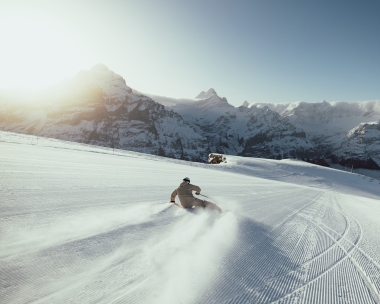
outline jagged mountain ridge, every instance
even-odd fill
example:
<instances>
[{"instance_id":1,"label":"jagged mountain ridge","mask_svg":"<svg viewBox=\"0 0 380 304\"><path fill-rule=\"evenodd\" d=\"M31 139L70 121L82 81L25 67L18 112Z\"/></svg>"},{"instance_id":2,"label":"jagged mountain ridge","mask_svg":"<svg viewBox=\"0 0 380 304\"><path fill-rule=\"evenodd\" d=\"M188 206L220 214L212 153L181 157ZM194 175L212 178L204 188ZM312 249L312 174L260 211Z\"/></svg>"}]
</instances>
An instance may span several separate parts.
<instances>
[{"instance_id":1,"label":"jagged mountain ridge","mask_svg":"<svg viewBox=\"0 0 380 304\"><path fill-rule=\"evenodd\" d=\"M250 156L272 158L280 158L293 157L328 166L328 162L339 163L343 166L351 166L372 169L380 169L380 147L376 140L372 141L366 140L364 136L358 137L355 142L353 137L349 135L351 129L355 129L363 123L369 123L380 119L380 101L358 102L331 102L312 103L298 102L283 104L249 104L245 101L242 106L236 108L228 104L227 100L218 96L213 88L206 92L202 91L193 101L175 103L172 98L168 106L178 113L187 121L208 138L212 149L219 152L244 156ZM359 141L364 143L360 153L351 152L348 147L359 145ZM154 99L166 104L166 98L149 95ZM371 133L373 138L380 138L380 133L376 129ZM256 121L256 125L252 125L252 121ZM206 97L200 101L199 97ZM263 128L265 124L267 128Z\"/></svg>"},{"instance_id":2,"label":"jagged mountain ridge","mask_svg":"<svg viewBox=\"0 0 380 304\"><path fill-rule=\"evenodd\" d=\"M197 131L207 137L211 150L221 153L244 156L250 156L266 158L275 158L279 159L291 157L315 157L312 151L312 147L308 142L304 133L285 120L277 113L267 108L259 108L255 107L249 108L239 107L237 108L229 104L226 98L219 97L213 89L214 93L203 99L195 101L191 103L180 103L171 108L182 116L185 121L189 122Z\"/></svg>"},{"instance_id":3,"label":"jagged mountain ridge","mask_svg":"<svg viewBox=\"0 0 380 304\"><path fill-rule=\"evenodd\" d=\"M41 95L39 104L28 107L24 105L17 107L7 105L6 101L0 100L1 110L0 129L74 141L129 150L187 160L204 161L209 151L206 138L199 134L176 113L144 95L136 94L125 84L125 80L101 64L88 71L82 71L72 78L50 88ZM50 96L44 100L42 96Z\"/></svg>"},{"instance_id":4,"label":"jagged mountain ridge","mask_svg":"<svg viewBox=\"0 0 380 304\"><path fill-rule=\"evenodd\" d=\"M318 103L310 103L300 102L284 104L266 104L254 103L247 107L269 107L291 122L296 126L303 129L307 133L309 138L319 150L321 154L323 153L325 158L331 158L332 161L345 165L378 169L378 165L380 165L380 149L379 142L375 139L380 139L380 131L375 127L380 119L380 100L375 101L349 102L333 102L329 103L325 101ZM372 130L369 132L362 132L360 136L353 130L368 130ZM368 162L368 166L362 164Z\"/></svg>"},{"instance_id":5,"label":"jagged mountain ridge","mask_svg":"<svg viewBox=\"0 0 380 304\"><path fill-rule=\"evenodd\" d=\"M301 103L269 105L258 104L250 105L246 102L240 107L235 107L229 104L226 98L219 97L214 89L202 92L194 99L178 99L139 93L129 87L121 76L116 74L103 65L98 65L87 71L81 71L77 75L28 98L35 101L28 104L15 101L10 94L0 94L0 129L130 150L176 158L197 161L206 161L208 152L217 152L235 155L268 158L297 158L326 165L325 159L330 159L335 162L345 162L350 161L367 168L375 168L380 163L377 137L378 131L373 125L364 125L365 134L371 133L374 140L368 142L366 135L353 132L351 138L347 135L350 130L377 117L378 103L374 103L370 111L361 104L354 109L342 106L338 109L334 104L325 102L320 105ZM364 145L360 153L352 154L347 142ZM347 125L347 114L351 121Z\"/></svg>"},{"instance_id":6,"label":"jagged mountain ridge","mask_svg":"<svg viewBox=\"0 0 380 304\"><path fill-rule=\"evenodd\" d=\"M217 94L213 88L211 88L206 92L203 91L194 98L196 99L205 99Z\"/></svg>"}]
</instances>

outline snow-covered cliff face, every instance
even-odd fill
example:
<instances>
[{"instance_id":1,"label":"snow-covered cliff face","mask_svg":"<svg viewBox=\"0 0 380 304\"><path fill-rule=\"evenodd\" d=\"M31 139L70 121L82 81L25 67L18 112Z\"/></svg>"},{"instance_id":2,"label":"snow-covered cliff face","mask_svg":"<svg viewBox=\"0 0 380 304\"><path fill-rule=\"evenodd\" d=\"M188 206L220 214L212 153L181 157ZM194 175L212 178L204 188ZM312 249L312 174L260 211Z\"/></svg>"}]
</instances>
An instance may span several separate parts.
<instances>
[{"instance_id":1,"label":"snow-covered cliff face","mask_svg":"<svg viewBox=\"0 0 380 304\"><path fill-rule=\"evenodd\" d=\"M299 128L303 129L319 154L325 158L341 164L352 164L356 167L375 168L380 164L379 156L380 154L380 142L375 139L380 139L380 131L372 121L379 121L380 117L380 100L376 101L350 102L333 102L329 103L325 101L318 103L310 103L300 102L285 104L252 104L247 107L268 107L277 112L284 118Z\"/></svg>"},{"instance_id":2,"label":"snow-covered cliff face","mask_svg":"<svg viewBox=\"0 0 380 304\"><path fill-rule=\"evenodd\" d=\"M214 89L210 89L207 93L203 92L197 96L196 101L185 103L179 103L171 108L178 113L201 134L207 137L211 150L220 153L236 155L271 158L308 157L315 158L312 147L306 139L306 135L303 131L284 119L277 113L266 107L262 108L253 107L249 108L243 106L236 108L228 103L226 99L218 96ZM205 98L199 99L200 96Z\"/></svg>"},{"instance_id":3,"label":"snow-covered cliff face","mask_svg":"<svg viewBox=\"0 0 380 304\"><path fill-rule=\"evenodd\" d=\"M136 151L175 158L199 161L204 161L207 157L208 150L207 139L198 133L176 113L170 110L146 96L132 93L122 77L110 71L103 65L97 65L89 71L82 71L73 78L56 85L38 95L40 103L32 103L27 105L20 103L16 106L10 106L5 100L0 99L1 112L0 119L0 129L81 142Z\"/></svg>"},{"instance_id":4,"label":"snow-covered cliff face","mask_svg":"<svg viewBox=\"0 0 380 304\"><path fill-rule=\"evenodd\" d=\"M379 121L370 123L362 123L348 132L346 137L342 143L341 148L336 153L336 157L339 158L342 165L349 166L354 165L359 166L358 162L365 162L360 164L360 167L365 167L375 169L380 169L380 149L379 151L380 143L380 119Z\"/></svg>"},{"instance_id":5,"label":"snow-covered cliff face","mask_svg":"<svg viewBox=\"0 0 380 304\"><path fill-rule=\"evenodd\" d=\"M358 167L375 169L380 162L376 156L380 153L380 146L376 141L370 145L368 141L363 141L361 153L351 153L348 148L342 149L349 140L352 149L355 141L346 136L350 130L356 128L361 124L380 119L380 101L358 102L331 102L312 103L298 102L283 104L249 104L245 101L242 106L236 108L229 104L226 99L218 96L214 89L210 89L206 92L202 91L195 99L178 99L149 95L153 99L165 105L181 115L181 117L195 128L199 134L203 134L208 140L211 150L216 152L236 155L272 158L297 158L327 166L329 161L342 164L351 164ZM380 138L380 133L375 129L373 133L373 138Z\"/></svg>"}]
</instances>

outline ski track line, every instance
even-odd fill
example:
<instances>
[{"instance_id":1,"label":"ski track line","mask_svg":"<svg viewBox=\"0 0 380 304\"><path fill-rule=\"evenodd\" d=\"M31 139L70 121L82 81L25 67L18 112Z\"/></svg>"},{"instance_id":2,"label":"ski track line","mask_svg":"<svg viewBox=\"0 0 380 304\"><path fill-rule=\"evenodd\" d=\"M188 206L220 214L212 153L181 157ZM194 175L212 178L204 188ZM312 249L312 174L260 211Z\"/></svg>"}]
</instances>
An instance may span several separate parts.
<instances>
[{"instance_id":1,"label":"ski track line","mask_svg":"<svg viewBox=\"0 0 380 304\"><path fill-rule=\"evenodd\" d=\"M349 240L346 241L349 242L356 247L357 250L362 254L369 260L380 270L380 264L366 253L366 252L359 247L357 246L359 242L355 243ZM347 215L353 219L357 224L360 229L363 230L362 227L358 221L351 215L347 213ZM342 212L338 210L336 210L339 212Z\"/></svg>"},{"instance_id":2,"label":"ski track line","mask_svg":"<svg viewBox=\"0 0 380 304\"><path fill-rule=\"evenodd\" d=\"M277 205L283 203L282 201L278 201L270 204L267 204L263 206L255 208L252 210L247 213L249 214L254 213L258 213L256 212L265 208L270 209L275 205ZM247 206L254 207L256 206L251 203L253 202L248 202L244 204L240 204L240 206L242 209ZM265 217L269 215L267 214L261 217L257 218L254 219L259 220ZM280 194L279 197L281 197ZM247 214L246 212L245 214Z\"/></svg>"},{"instance_id":3,"label":"ski track line","mask_svg":"<svg viewBox=\"0 0 380 304\"><path fill-rule=\"evenodd\" d=\"M239 303L252 300L251 297L253 291L259 292L261 290L263 291L259 296L256 300L259 303L266 303L275 297L279 298L280 294L279 293L289 292L289 289L294 291L298 282L293 279L292 277L286 278L286 275L292 274L297 272L298 268L302 267L302 265L299 265L296 270L293 270L289 272L284 273L268 279L264 280L264 285L257 288L251 289L249 293L241 296L240 300L235 303ZM269 288L272 287L270 290L270 293L264 291ZM304 264L311 263L312 262L308 262ZM316 258L312 259L315 260Z\"/></svg>"},{"instance_id":4,"label":"ski track line","mask_svg":"<svg viewBox=\"0 0 380 304\"><path fill-rule=\"evenodd\" d=\"M346 255L345 257L344 257L337 261L331 266L325 270L323 271L313 279L301 286L295 289L289 293L276 300L270 303L279 303L279 301L281 301L291 296L295 293L299 291L305 291L305 288L309 286L313 283L317 281L323 276L335 268L344 261L347 257Z\"/></svg>"},{"instance_id":5,"label":"ski track line","mask_svg":"<svg viewBox=\"0 0 380 304\"><path fill-rule=\"evenodd\" d=\"M259 208L251 211L247 213L244 213L248 215L257 213L257 210L260 210L264 208L268 208L269 210L267 213L261 216L255 218L256 221L262 221L266 218L275 214L273 212L270 207L274 207L272 206L277 205L283 202L279 202L277 203L273 203L264 207ZM278 210L275 212L279 212L279 208ZM294 204L296 204L295 202ZM301 208L303 208L302 206Z\"/></svg>"},{"instance_id":6,"label":"ski track line","mask_svg":"<svg viewBox=\"0 0 380 304\"><path fill-rule=\"evenodd\" d=\"M335 240L333 236L332 236L313 219L309 219L301 214L299 215L304 217L325 233L330 239L334 241L345 254L343 258L337 261L334 265L327 269L315 278L299 288L295 290L291 293L274 302L275 303L283 299L288 297L292 294L308 286L333 269L338 265L348 258L352 262L356 269L359 273L361 278L364 282L365 286L367 286L369 292L376 302L376 303L380 303L379 296L375 287L363 270L351 256L351 253L356 247L355 243L351 243L354 245L347 251L340 243L341 240L347 241L347 238L342 238L338 241ZM362 236L362 231L360 228L360 233L357 239L356 244L358 244ZM336 210L342 214L346 218L344 214L340 211ZM360 227L359 223L354 219L354 220L358 225ZM327 205L322 203L320 204ZM329 207L331 206L326 206Z\"/></svg>"},{"instance_id":7,"label":"ski track line","mask_svg":"<svg viewBox=\"0 0 380 304\"><path fill-rule=\"evenodd\" d=\"M294 245L289 254L290 257L291 255L292 257L293 253L297 254L297 251L295 251L298 245L303 241L303 237L310 227L310 224L307 220L306 224L307 223L303 232L299 237L297 243ZM313 209L312 210L312 216L315 217L316 215L320 210L321 209L316 209L314 212ZM315 207L313 206L306 206L308 207L301 211L307 212L308 210L308 209ZM281 208L287 209L293 211L294 211L289 208L283 207Z\"/></svg>"},{"instance_id":8,"label":"ski track line","mask_svg":"<svg viewBox=\"0 0 380 304\"><path fill-rule=\"evenodd\" d=\"M276 237L283 232L279 230L279 228L288 222L291 218L295 216L300 212L307 208L312 204L316 202L323 193L320 193L318 196L312 199L310 199L311 201L305 205L304 205L298 209L294 210L289 210L294 212L291 214L281 222L273 227L270 232L274 232L274 237ZM272 213L267 214L262 216L263 217L255 218L256 221L259 221L269 216L273 215L273 211L273 210L268 211ZM276 211L279 212L279 210Z\"/></svg>"},{"instance_id":9,"label":"ski track line","mask_svg":"<svg viewBox=\"0 0 380 304\"><path fill-rule=\"evenodd\" d=\"M341 244L337 244L345 254L345 258L347 258L352 262L356 269L360 274L361 278L364 282L364 283L367 287L369 292L370 292L376 303L380 303L380 299L379 295L375 286L366 273L362 268L352 256L352 252L356 249L356 245L354 243L348 252ZM356 243L359 243L362 237L362 232L360 232L360 234L358 238ZM323 230L328 234L321 226L317 225L319 228Z\"/></svg>"},{"instance_id":10,"label":"ski track line","mask_svg":"<svg viewBox=\"0 0 380 304\"><path fill-rule=\"evenodd\" d=\"M288 254L289 256L293 256L293 253L295 253L296 261L301 263L295 268L299 268L308 263L311 260L307 260L303 262L300 262L301 258L302 260L304 256L300 254L297 254L296 250L295 252L295 246L292 245L292 248ZM302 234L298 238L296 245L300 243L305 241L302 238L304 234L308 231L309 227L309 223L307 221L307 224ZM277 272L277 274L268 280L273 279L277 277L279 277L285 274L289 274L293 272L294 272L295 269L293 269L289 271L288 270L281 272ZM280 237L280 234L284 231L281 231L274 235L276 235L276 237ZM286 235L285 236L281 236L282 239L286 238L288 239ZM287 209L293 211L294 211L289 208ZM322 252L319 254L323 254L323 250ZM317 210L316 210L315 213L319 211ZM288 245L286 248L289 247ZM311 259L315 259L315 256L314 258ZM309 207L311 206L306 206ZM292 223L294 222L289 222Z\"/></svg>"},{"instance_id":11,"label":"ski track line","mask_svg":"<svg viewBox=\"0 0 380 304\"><path fill-rule=\"evenodd\" d=\"M273 292L271 292L268 296L268 294L264 292L255 301L258 302L260 301L260 303L265 302L263 301L268 302L268 299L265 300L264 298L273 298ZM231 303L238 303L246 301L248 301L250 300L246 298L248 297L252 297L249 295L243 295L243 298L241 298L241 295L236 295L238 296L234 296L235 299L236 300ZM281 282L278 284L282 285L278 287L283 292L284 287L286 290L289 286L293 287L291 286L297 283L293 282L290 282L286 281L281 284ZM249 294L253 294L251 293L256 290L257 291L261 289L265 289L269 285L271 284L264 284L267 286L251 289L249 293ZM275 277L278 279L279 277L280 276ZM267 282L269 281L264 280ZM240 297L240 301L239 299Z\"/></svg>"},{"instance_id":12,"label":"ski track line","mask_svg":"<svg viewBox=\"0 0 380 304\"><path fill-rule=\"evenodd\" d=\"M223 301L226 303L235 303L233 302L229 302L233 299L238 299L245 296L248 290L252 291L254 290L250 287L260 283L260 279L267 273L268 269L271 265L267 265L261 269L261 260L265 265L266 257L262 255L257 261L256 259L256 264L251 264L246 266L248 271L243 278L238 279L233 282L239 286L239 287L245 289L242 291L231 290L228 285L224 285L224 289L221 294L217 295L220 298L225 298L229 296L231 299ZM244 257L244 255L250 255L250 249L255 247L249 245L244 249L245 253L240 257ZM261 246L265 252L265 250L269 245L264 243L263 240ZM252 281L249 282L249 285L245 284L244 278L251 278ZM213 302L219 303L218 299ZM261 286L256 288L257 291ZM231 294L235 294L235 295L231 297ZM236 303L244 302L239 300L240 301ZM255 245L257 246L261 244ZM239 249L242 250L242 248Z\"/></svg>"},{"instance_id":13,"label":"ski track line","mask_svg":"<svg viewBox=\"0 0 380 304\"><path fill-rule=\"evenodd\" d=\"M363 231L362 227L358 221L351 215L347 213L357 225L360 231L361 231L360 236L360 238L355 242L350 241L352 240L346 239L345 241L352 245L358 252L368 260L368 262L373 264L377 269L377 273L372 275L376 277L380 277L380 265L371 257L367 254L360 248L358 246L361 240L362 236L362 231ZM379 292L380 286L378 281L378 286L377 286L371 281L370 277L371 277L368 273L372 272L373 274L373 269L372 269L365 271L361 265L359 263L356 258L352 256L353 262L356 266L360 267L357 269L364 274L367 279L369 284L375 291L376 296L377 300L377 303L380 303L380 297ZM339 212L343 214L343 212L333 207L330 208L332 208ZM330 229L332 229L331 228L321 223L325 226ZM354 255L355 253L354 251L352 255ZM363 263L365 266L364 262Z\"/></svg>"},{"instance_id":14,"label":"ski track line","mask_svg":"<svg viewBox=\"0 0 380 304\"><path fill-rule=\"evenodd\" d=\"M298 246L303 238L303 237L308 229L309 229L310 225L309 227L309 223L308 222L305 228L302 233L297 242L294 246L294 247L290 253L291 256L293 253L294 252L297 250Z\"/></svg>"},{"instance_id":15,"label":"ski track line","mask_svg":"<svg viewBox=\"0 0 380 304\"><path fill-rule=\"evenodd\" d=\"M281 276L287 275L291 273L296 272L302 267L313 262L322 256L328 253L332 250L337 247L337 243L333 243L332 245L327 248L323 251L319 253L312 258L298 265L297 268L291 270L286 272L280 273L272 278L268 279L268 283L273 279L275 279ZM339 238L338 243L341 242L347 233L349 229L349 226L346 226L346 228L344 234ZM303 233L300 237L295 247L300 243L303 236L309 226L306 226L306 228ZM282 207L290 210L292 210L286 207ZM296 247L292 250L295 251Z\"/></svg>"},{"instance_id":16,"label":"ski track line","mask_svg":"<svg viewBox=\"0 0 380 304\"><path fill-rule=\"evenodd\" d=\"M303 211L303 210L307 208L318 200L324 193L325 192L321 192L318 196L314 198L307 204L303 206L297 210L293 210L294 212L286 218L280 223L274 226L271 231L275 231L276 230L283 225L291 218L295 216L299 213Z\"/></svg>"},{"instance_id":17,"label":"ski track line","mask_svg":"<svg viewBox=\"0 0 380 304\"><path fill-rule=\"evenodd\" d=\"M261 260L265 264L267 257L265 256L261 256L255 260L256 264L246 265L248 272L244 276L252 279L248 286L244 282L244 278L240 279L241 283L237 282L241 289L241 285L246 286L243 291L232 290L228 287L226 288L222 288L221 294L216 296L220 298L229 298L229 300L224 300L225 303L241 303L252 300L252 295L255 291L256 296L254 300L257 303L264 303L262 297L268 297L268 293L264 292L261 294L257 292L262 291L268 287L268 284L265 284L265 279L260 283L260 281L267 276L268 271L273 270L271 264L267 264L267 266L263 268L261 266ZM245 259L244 258L245 255L250 255L250 250L253 248L262 247L266 253L269 249L267 249L270 244L265 243L268 239L261 239L258 244L252 245L246 244L245 248L240 248L233 256ZM318 194L306 205L304 205L295 212L285 219L285 222L289 221L292 216L306 208L317 200L324 192ZM275 236L283 232L278 229L285 223L283 222L274 227L271 231L276 231ZM286 285L291 286L297 282L281 282L282 286L281 288L287 288ZM258 284L261 285L255 288L250 287ZM212 301L218 303L220 302L216 299ZM246 289L250 289L248 293ZM234 294L232 298L230 294ZM234 251L237 251L236 247Z\"/></svg>"}]
</instances>

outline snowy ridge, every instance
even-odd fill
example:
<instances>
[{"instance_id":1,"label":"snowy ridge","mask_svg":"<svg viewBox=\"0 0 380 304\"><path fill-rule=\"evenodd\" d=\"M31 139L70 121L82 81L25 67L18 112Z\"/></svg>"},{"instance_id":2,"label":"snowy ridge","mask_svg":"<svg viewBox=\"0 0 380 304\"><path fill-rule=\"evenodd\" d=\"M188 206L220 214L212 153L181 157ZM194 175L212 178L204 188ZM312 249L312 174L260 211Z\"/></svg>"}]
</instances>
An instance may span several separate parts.
<instances>
[{"instance_id":1,"label":"snowy ridge","mask_svg":"<svg viewBox=\"0 0 380 304\"><path fill-rule=\"evenodd\" d=\"M297 116L299 120L306 119L315 121L320 120L325 121L329 121L334 118L356 116L380 115L380 100L373 101L343 102L329 102L323 101L319 103L294 102L290 103L268 104L270 103L253 103L248 106L250 107L254 106L259 107L267 107L277 112L283 116Z\"/></svg>"},{"instance_id":2,"label":"snowy ridge","mask_svg":"<svg viewBox=\"0 0 380 304\"><path fill-rule=\"evenodd\" d=\"M215 166L172 159L126 151L5 132L0 132L2 195L0 206L0 243L1 303L66 303L70 302L91 303L236 303L379 303L380 298L379 215L380 181L295 160L271 160L228 156L228 163ZM202 188L202 193L208 196L225 211L220 217L203 210L187 211L169 203L169 195L185 175Z\"/></svg>"}]
</instances>

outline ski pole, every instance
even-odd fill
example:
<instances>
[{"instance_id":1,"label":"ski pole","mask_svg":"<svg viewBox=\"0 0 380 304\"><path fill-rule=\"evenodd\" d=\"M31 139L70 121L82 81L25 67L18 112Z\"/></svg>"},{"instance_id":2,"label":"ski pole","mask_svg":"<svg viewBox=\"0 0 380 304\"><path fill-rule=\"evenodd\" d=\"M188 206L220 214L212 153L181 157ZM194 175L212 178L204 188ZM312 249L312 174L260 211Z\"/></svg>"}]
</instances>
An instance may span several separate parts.
<instances>
[{"instance_id":1,"label":"ski pole","mask_svg":"<svg viewBox=\"0 0 380 304\"><path fill-rule=\"evenodd\" d=\"M208 198L212 199L211 198L202 194L198 194L204 197Z\"/></svg>"}]
</instances>

